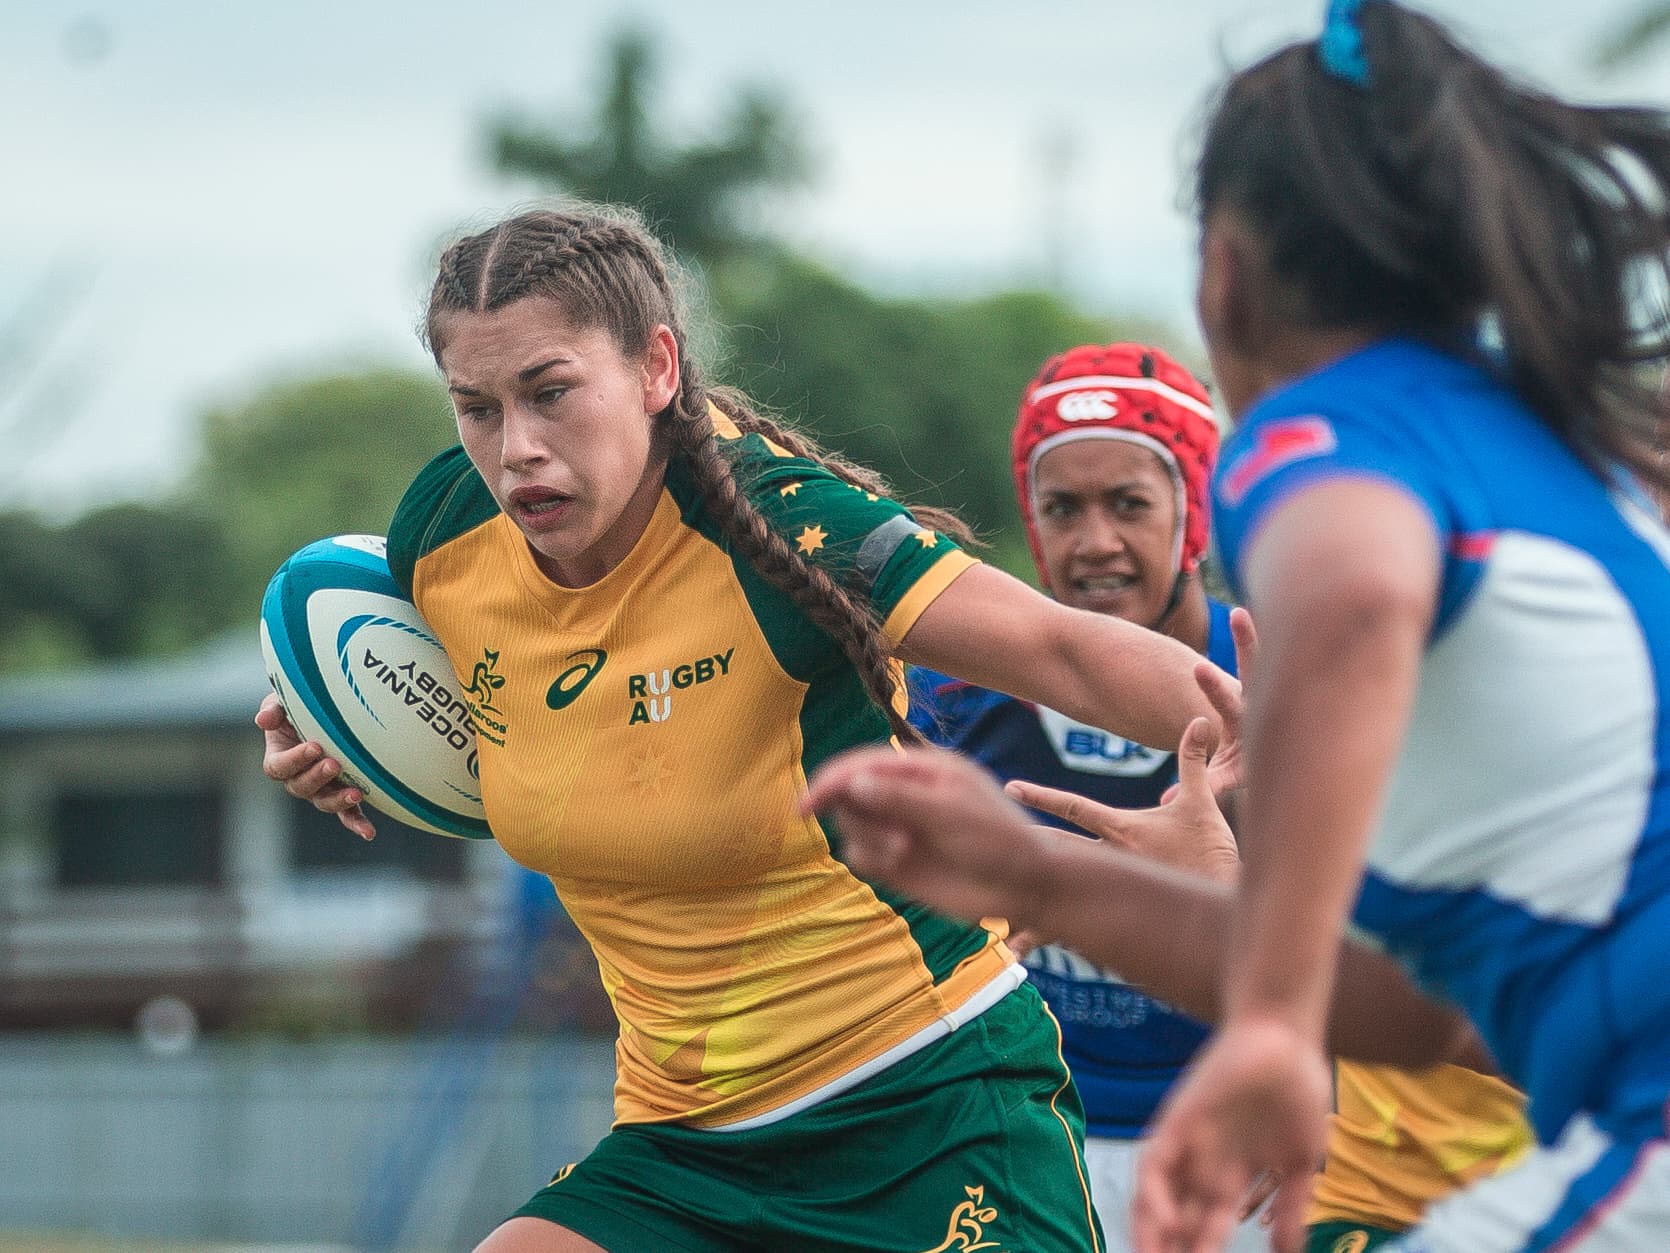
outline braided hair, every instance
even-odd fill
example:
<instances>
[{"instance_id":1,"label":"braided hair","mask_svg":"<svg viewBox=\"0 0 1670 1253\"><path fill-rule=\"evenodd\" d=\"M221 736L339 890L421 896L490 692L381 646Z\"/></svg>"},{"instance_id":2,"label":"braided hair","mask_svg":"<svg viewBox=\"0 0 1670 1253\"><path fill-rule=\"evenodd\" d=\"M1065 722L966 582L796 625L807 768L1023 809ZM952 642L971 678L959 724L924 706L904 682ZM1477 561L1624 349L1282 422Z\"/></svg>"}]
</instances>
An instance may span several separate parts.
<instances>
[{"instance_id":1,"label":"braided hair","mask_svg":"<svg viewBox=\"0 0 1670 1253\"><path fill-rule=\"evenodd\" d=\"M823 449L807 436L760 412L742 392L706 385L688 348L676 295L676 269L663 246L634 215L620 208L581 208L525 212L453 243L442 255L424 321L423 338L438 363L442 350L442 324L448 313L493 311L533 295L557 301L576 326L604 328L628 358L645 352L658 325L669 327L678 348L679 386L671 402L657 418L675 456L682 457L720 529L761 575L840 645L899 740L917 743L921 737L899 711L899 670L873 609L804 557L757 510L735 477L731 461L721 452L709 408L710 402L744 433L756 433L868 493L890 494L880 474ZM916 520L967 545L974 539L964 523L948 511L913 506Z\"/></svg>"}]
</instances>

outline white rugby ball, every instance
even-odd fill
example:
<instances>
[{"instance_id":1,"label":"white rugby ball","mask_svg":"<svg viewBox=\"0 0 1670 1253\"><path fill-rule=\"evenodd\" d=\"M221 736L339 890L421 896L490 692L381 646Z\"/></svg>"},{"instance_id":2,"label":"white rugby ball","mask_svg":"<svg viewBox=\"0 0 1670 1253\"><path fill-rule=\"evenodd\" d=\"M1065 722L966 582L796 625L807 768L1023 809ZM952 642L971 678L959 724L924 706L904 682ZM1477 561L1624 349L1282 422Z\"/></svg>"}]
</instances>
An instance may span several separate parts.
<instances>
[{"instance_id":1,"label":"white rugby ball","mask_svg":"<svg viewBox=\"0 0 1670 1253\"><path fill-rule=\"evenodd\" d=\"M309 544L286 561L269 582L261 609L261 637L268 677L292 724L304 738L318 741L342 766L341 780L361 790L369 804L404 823L439 834L491 839L481 801L474 725L446 653L388 571L384 536L343 535Z\"/></svg>"}]
</instances>

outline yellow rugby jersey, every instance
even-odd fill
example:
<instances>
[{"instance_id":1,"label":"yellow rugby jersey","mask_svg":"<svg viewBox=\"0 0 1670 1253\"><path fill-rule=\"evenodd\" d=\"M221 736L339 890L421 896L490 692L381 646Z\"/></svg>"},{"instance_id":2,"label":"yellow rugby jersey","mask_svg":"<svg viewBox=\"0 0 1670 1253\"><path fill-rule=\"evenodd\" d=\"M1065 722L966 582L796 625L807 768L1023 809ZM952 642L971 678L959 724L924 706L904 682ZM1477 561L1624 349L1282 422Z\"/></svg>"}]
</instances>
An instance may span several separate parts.
<instances>
[{"instance_id":1,"label":"yellow rugby jersey","mask_svg":"<svg viewBox=\"0 0 1670 1253\"><path fill-rule=\"evenodd\" d=\"M1336 1113L1331 1117L1324 1169L1316 1181L1308 1222L1357 1222L1398 1231L1414 1225L1431 1203L1481 1178L1496 1174L1515 1163L1530 1148L1533 1136L1525 1119L1523 1095L1504 1081L1459 1066L1443 1065L1419 1072L1342 1062L1336 1066Z\"/></svg>"},{"instance_id":2,"label":"yellow rugby jersey","mask_svg":"<svg viewBox=\"0 0 1670 1253\"><path fill-rule=\"evenodd\" d=\"M573 590L550 582L459 447L432 460L408 491L390 527L389 563L448 652L476 723L483 799L494 838L521 864L548 875L595 954L618 1019L616 1121L677 1121L711 1127L760 1116L826 1086L955 1012L1013 962L995 933L942 917L855 877L841 861L838 832L795 812L809 773L835 752L889 739L889 727L839 646L729 547L681 461L675 459L651 523L623 563L595 584ZM714 414L722 448L748 498L799 552L870 602L896 643L930 602L975 560L904 511Z\"/></svg>"}]
</instances>

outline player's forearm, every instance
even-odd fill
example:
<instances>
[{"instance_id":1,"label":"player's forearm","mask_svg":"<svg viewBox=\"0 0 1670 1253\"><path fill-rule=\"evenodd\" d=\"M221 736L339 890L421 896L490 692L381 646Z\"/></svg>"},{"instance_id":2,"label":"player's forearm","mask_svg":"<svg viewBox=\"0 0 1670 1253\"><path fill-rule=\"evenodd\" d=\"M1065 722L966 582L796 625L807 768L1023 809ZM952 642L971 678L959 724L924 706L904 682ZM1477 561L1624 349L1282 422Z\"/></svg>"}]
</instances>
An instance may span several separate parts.
<instances>
[{"instance_id":1,"label":"player's forearm","mask_svg":"<svg viewBox=\"0 0 1670 1253\"><path fill-rule=\"evenodd\" d=\"M1217 1021L1223 1010L1222 981L1235 896L1233 887L1176 871L1094 841L1066 836L1046 854L1045 885L1036 891L1037 910L1024 920L1028 929L1056 941L1202 1021ZM1353 943L1341 949L1339 983L1328 1018L1327 1046L1339 1055L1370 1062L1415 1067L1451 1061L1487 1070L1490 1061L1459 1013L1422 995L1393 960Z\"/></svg>"},{"instance_id":2,"label":"player's forearm","mask_svg":"<svg viewBox=\"0 0 1670 1253\"><path fill-rule=\"evenodd\" d=\"M1033 698L1075 719L1155 748L1174 749L1188 723L1197 716L1207 716L1216 727L1220 721L1194 679L1194 669L1201 659L1192 649L1177 641L1118 618L1063 608L1058 628L1047 643L1055 664L1046 671L1050 692Z\"/></svg>"},{"instance_id":3,"label":"player's forearm","mask_svg":"<svg viewBox=\"0 0 1670 1253\"><path fill-rule=\"evenodd\" d=\"M1180 642L1112 617L1069 608L1047 599L1012 577L982 564L961 573L918 617L895 649L901 660L923 664L972 683L1032 701L1130 739L1165 750L1175 747L1189 721L1198 714L1219 721L1193 678L1198 655Z\"/></svg>"},{"instance_id":4,"label":"player's forearm","mask_svg":"<svg viewBox=\"0 0 1670 1253\"><path fill-rule=\"evenodd\" d=\"M1066 947L1205 1022L1218 1016L1223 955L1233 900L1233 888L1179 871L1080 836L1064 834L1047 855L1047 888L1036 893L1037 913L1024 919L1028 929Z\"/></svg>"},{"instance_id":5,"label":"player's forearm","mask_svg":"<svg viewBox=\"0 0 1670 1253\"><path fill-rule=\"evenodd\" d=\"M1361 878L1368 837L1406 725L1418 671L1424 628L1418 608L1401 606L1367 581L1268 615L1259 675L1247 722L1249 786L1239 836L1245 870L1230 941L1238 959L1226 982L1227 1010L1232 1015L1277 1016L1320 1039L1326 1021L1340 936Z\"/></svg>"},{"instance_id":6,"label":"player's forearm","mask_svg":"<svg viewBox=\"0 0 1670 1253\"><path fill-rule=\"evenodd\" d=\"M1499 1073L1494 1060L1466 1017L1459 1010L1423 995L1396 961L1349 940L1340 949L1339 973L1328 1022L1327 1044L1334 1054L1355 1060L1410 1068L1422 1068L1446 1062L1489 1074Z\"/></svg>"}]
</instances>

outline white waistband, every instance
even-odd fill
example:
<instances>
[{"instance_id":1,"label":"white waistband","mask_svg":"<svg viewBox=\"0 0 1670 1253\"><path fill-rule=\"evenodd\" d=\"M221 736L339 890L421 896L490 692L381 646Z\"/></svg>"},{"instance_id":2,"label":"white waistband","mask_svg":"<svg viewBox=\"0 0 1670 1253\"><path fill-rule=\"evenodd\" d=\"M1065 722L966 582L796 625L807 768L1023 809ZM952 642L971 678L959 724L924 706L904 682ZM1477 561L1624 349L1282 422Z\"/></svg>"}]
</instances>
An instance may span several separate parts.
<instances>
[{"instance_id":1,"label":"white waistband","mask_svg":"<svg viewBox=\"0 0 1670 1253\"><path fill-rule=\"evenodd\" d=\"M856 1086L976 1018L1027 980L1026 970L1017 963L1005 967L958 1008L946 1014L898 1044L822 1086L770 1111L740 1121L706 1129L718 1132L742 1131L771 1124L803 1111Z\"/></svg>"}]
</instances>

